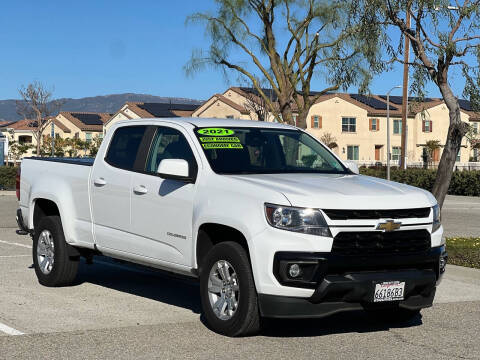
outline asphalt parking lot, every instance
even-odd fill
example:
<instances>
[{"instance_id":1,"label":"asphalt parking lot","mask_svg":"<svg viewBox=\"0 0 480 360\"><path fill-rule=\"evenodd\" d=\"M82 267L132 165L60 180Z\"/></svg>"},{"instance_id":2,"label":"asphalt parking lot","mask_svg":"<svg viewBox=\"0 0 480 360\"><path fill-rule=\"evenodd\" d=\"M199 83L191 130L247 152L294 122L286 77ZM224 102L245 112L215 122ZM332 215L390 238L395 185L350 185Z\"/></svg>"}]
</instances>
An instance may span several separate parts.
<instances>
[{"instance_id":1,"label":"asphalt parking lot","mask_svg":"<svg viewBox=\"0 0 480 360\"><path fill-rule=\"evenodd\" d=\"M206 328L201 319L197 282L181 279L172 279L162 273L98 257L93 265L82 263L76 285L65 288L48 288L40 286L31 267L31 241L29 237L16 234L14 216L16 201L15 196L0 196L0 359L131 358L162 358L212 359L220 357L258 359L308 359L312 358L353 359L377 358L386 359L422 358L427 359L480 359L480 271L450 266L438 291L434 307L423 311L422 317L408 324L387 326L372 320L362 312L338 314L327 319L271 322L259 337L232 339L215 334ZM449 197L444 208L443 220L448 235L479 235L480 199Z\"/></svg>"}]
</instances>

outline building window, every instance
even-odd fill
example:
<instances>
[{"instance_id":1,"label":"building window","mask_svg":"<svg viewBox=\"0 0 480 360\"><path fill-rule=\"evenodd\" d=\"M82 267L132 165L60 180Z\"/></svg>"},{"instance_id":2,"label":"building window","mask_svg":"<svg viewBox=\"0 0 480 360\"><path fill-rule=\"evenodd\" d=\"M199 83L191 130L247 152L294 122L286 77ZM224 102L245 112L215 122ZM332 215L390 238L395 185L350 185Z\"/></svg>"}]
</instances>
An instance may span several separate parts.
<instances>
[{"instance_id":1,"label":"building window","mask_svg":"<svg viewBox=\"0 0 480 360\"><path fill-rule=\"evenodd\" d=\"M473 151L473 156L470 160L470 161L477 162L479 161L479 150L478 148L474 148Z\"/></svg>"},{"instance_id":2,"label":"building window","mask_svg":"<svg viewBox=\"0 0 480 360\"><path fill-rule=\"evenodd\" d=\"M401 147L397 147L395 146L393 147L392 148L392 152L391 157L392 155L392 160L396 161L400 160L401 154Z\"/></svg>"},{"instance_id":3,"label":"building window","mask_svg":"<svg viewBox=\"0 0 480 360\"><path fill-rule=\"evenodd\" d=\"M423 123L423 132L428 133L432 132L432 121L430 120L424 120Z\"/></svg>"},{"instance_id":4,"label":"building window","mask_svg":"<svg viewBox=\"0 0 480 360\"><path fill-rule=\"evenodd\" d=\"M370 131L378 131L379 129L379 119L375 118L371 118L373 119L370 119Z\"/></svg>"},{"instance_id":5,"label":"building window","mask_svg":"<svg viewBox=\"0 0 480 360\"><path fill-rule=\"evenodd\" d=\"M359 160L359 146L357 145L349 145L351 146L347 146L347 160Z\"/></svg>"},{"instance_id":6,"label":"building window","mask_svg":"<svg viewBox=\"0 0 480 360\"><path fill-rule=\"evenodd\" d=\"M79 133L77 132L74 134L74 138L77 139L79 138Z\"/></svg>"},{"instance_id":7,"label":"building window","mask_svg":"<svg viewBox=\"0 0 480 360\"><path fill-rule=\"evenodd\" d=\"M402 120L398 119L394 119L393 122L393 134L401 134L402 126Z\"/></svg>"},{"instance_id":8,"label":"building window","mask_svg":"<svg viewBox=\"0 0 480 360\"><path fill-rule=\"evenodd\" d=\"M356 118L351 118L343 117L342 120L342 132L356 132Z\"/></svg>"},{"instance_id":9,"label":"building window","mask_svg":"<svg viewBox=\"0 0 480 360\"><path fill-rule=\"evenodd\" d=\"M90 143L92 140L92 133L87 132L85 135L85 139L87 143Z\"/></svg>"},{"instance_id":10,"label":"building window","mask_svg":"<svg viewBox=\"0 0 480 360\"><path fill-rule=\"evenodd\" d=\"M321 128L321 122L320 117L315 115L314 117L313 115L312 127L315 128Z\"/></svg>"},{"instance_id":11,"label":"building window","mask_svg":"<svg viewBox=\"0 0 480 360\"><path fill-rule=\"evenodd\" d=\"M31 136L27 136L23 135L24 136L19 136L18 138L18 142L21 144L31 144L32 142L32 138Z\"/></svg>"},{"instance_id":12,"label":"building window","mask_svg":"<svg viewBox=\"0 0 480 360\"><path fill-rule=\"evenodd\" d=\"M459 150L456 157L456 161L459 162L461 161L461 149L459 149Z\"/></svg>"}]
</instances>

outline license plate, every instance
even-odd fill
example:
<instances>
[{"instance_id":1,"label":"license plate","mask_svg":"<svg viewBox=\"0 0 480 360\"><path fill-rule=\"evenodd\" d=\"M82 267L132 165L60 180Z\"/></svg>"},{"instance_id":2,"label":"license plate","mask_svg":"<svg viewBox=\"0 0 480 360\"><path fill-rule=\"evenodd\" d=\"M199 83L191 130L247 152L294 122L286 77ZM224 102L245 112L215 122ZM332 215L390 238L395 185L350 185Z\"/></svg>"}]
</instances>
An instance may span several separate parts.
<instances>
[{"instance_id":1,"label":"license plate","mask_svg":"<svg viewBox=\"0 0 480 360\"><path fill-rule=\"evenodd\" d=\"M375 302L396 301L403 300L404 296L405 282L395 281L389 282L375 283L375 288L373 300Z\"/></svg>"}]
</instances>

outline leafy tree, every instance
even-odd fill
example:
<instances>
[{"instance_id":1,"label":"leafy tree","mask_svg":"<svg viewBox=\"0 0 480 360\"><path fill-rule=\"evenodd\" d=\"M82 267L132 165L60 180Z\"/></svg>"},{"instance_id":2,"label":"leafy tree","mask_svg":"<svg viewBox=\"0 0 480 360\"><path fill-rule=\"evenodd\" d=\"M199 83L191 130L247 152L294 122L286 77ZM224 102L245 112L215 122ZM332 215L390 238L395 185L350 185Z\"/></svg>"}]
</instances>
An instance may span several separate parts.
<instances>
[{"instance_id":1,"label":"leafy tree","mask_svg":"<svg viewBox=\"0 0 480 360\"><path fill-rule=\"evenodd\" d=\"M54 156L57 157L64 157L66 152L66 148L67 144L66 139L64 139L60 137L55 137L54 146ZM52 152L52 137L49 135L45 136L43 136L40 151L40 156L51 156Z\"/></svg>"},{"instance_id":2,"label":"leafy tree","mask_svg":"<svg viewBox=\"0 0 480 360\"><path fill-rule=\"evenodd\" d=\"M185 65L187 75L211 65L224 71L231 70L244 79L252 83L277 121L293 124L292 110L298 111L297 126L306 128L306 119L309 109L321 95L341 88L345 89L354 84L365 90L373 74L384 68L379 61L377 42L382 39L382 33L374 20L376 10L369 8L360 10L359 4L366 0L341 0L325 1L301 0L216 0L217 8L214 14L204 13L196 13L188 18L187 22L198 22L205 26L211 44L207 51L194 50L190 61ZM329 85L317 92L311 91L311 81L314 76L321 76ZM258 79L265 78L276 97L271 98L264 92Z\"/></svg>"},{"instance_id":3,"label":"leafy tree","mask_svg":"<svg viewBox=\"0 0 480 360\"><path fill-rule=\"evenodd\" d=\"M429 161L430 163L433 159L434 152L436 151L436 150L441 148L440 141L438 140L427 140L426 143L425 148L426 148Z\"/></svg>"},{"instance_id":4,"label":"leafy tree","mask_svg":"<svg viewBox=\"0 0 480 360\"><path fill-rule=\"evenodd\" d=\"M103 138L98 135L95 135L92 139L92 140L89 144L89 149L88 147L89 155L89 156L94 157L95 157L98 152L100 146L103 140Z\"/></svg>"},{"instance_id":5,"label":"leafy tree","mask_svg":"<svg viewBox=\"0 0 480 360\"><path fill-rule=\"evenodd\" d=\"M66 140L66 144L67 148L66 153L68 153L70 157L79 157L80 155L80 151L84 151L84 155L86 154L88 146L88 143L85 141L75 137L73 138L67 138Z\"/></svg>"},{"instance_id":6,"label":"leafy tree","mask_svg":"<svg viewBox=\"0 0 480 360\"><path fill-rule=\"evenodd\" d=\"M13 161L14 164L24 156L33 146L32 144L26 143L21 143L14 140L11 140L9 143L8 155L9 159Z\"/></svg>"},{"instance_id":7,"label":"leafy tree","mask_svg":"<svg viewBox=\"0 0 480 360\"><path fill-rule=\"evenodd\" d=\"M450 183L457 154L460 148L462 139L468 131L468 125L461 121L460 113L459 94L455 94L451 86L453 81L450 77L457 67L465 78L465 85L463 95L469 98L476 110L480 110L480 74L479 70L480 58L480 0L456 0L453 7L448 0L371 0L367 5L367 10L376 9L379 16L378 21L384 23L386 27L386 33L392 34L391 27L400 31L401 37L397 40L390 38L387 49L392 61L403 63L401 59L402 41L404 37L408 38L412 46L414 58L409 64L413 69L413 78L412 89L420 97L424 97L424 88L427 82L431 82L437 86L449 111L449 126L435 182L432 191L441 207L442 206ZM409 14L412 20L412 27L407 27L406 14Z\"/></svg>"}]
</instances>

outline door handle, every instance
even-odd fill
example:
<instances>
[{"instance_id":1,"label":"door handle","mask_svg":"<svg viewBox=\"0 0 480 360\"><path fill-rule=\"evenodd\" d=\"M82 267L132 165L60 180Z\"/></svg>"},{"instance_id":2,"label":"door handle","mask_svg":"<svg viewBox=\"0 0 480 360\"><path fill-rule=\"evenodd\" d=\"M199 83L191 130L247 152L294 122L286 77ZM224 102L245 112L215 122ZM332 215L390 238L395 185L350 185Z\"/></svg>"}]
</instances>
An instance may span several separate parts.
<instances>
[{"instance_id":1,"label":"door handle","mask_svg":"<svg viewBox=\"0 0 480 360\"><path fill-rule=\"evenodd\" d=\"M97 186L103 186L107 184L107 183L104 178L100 177L101 178L97 178L94 180L94 184Z\"/></svg>"},{"instance_id":2,"label":"door handle","mask_svg":"<svg viewBox=\"0 0 480 360\"><path fill-rule=\"evenodd\" d=\"M147 188L143 185L138 185L134 187L133 190L134 193L139 195L146 194L148 192Z\"/></svg>"}]
</instances>

